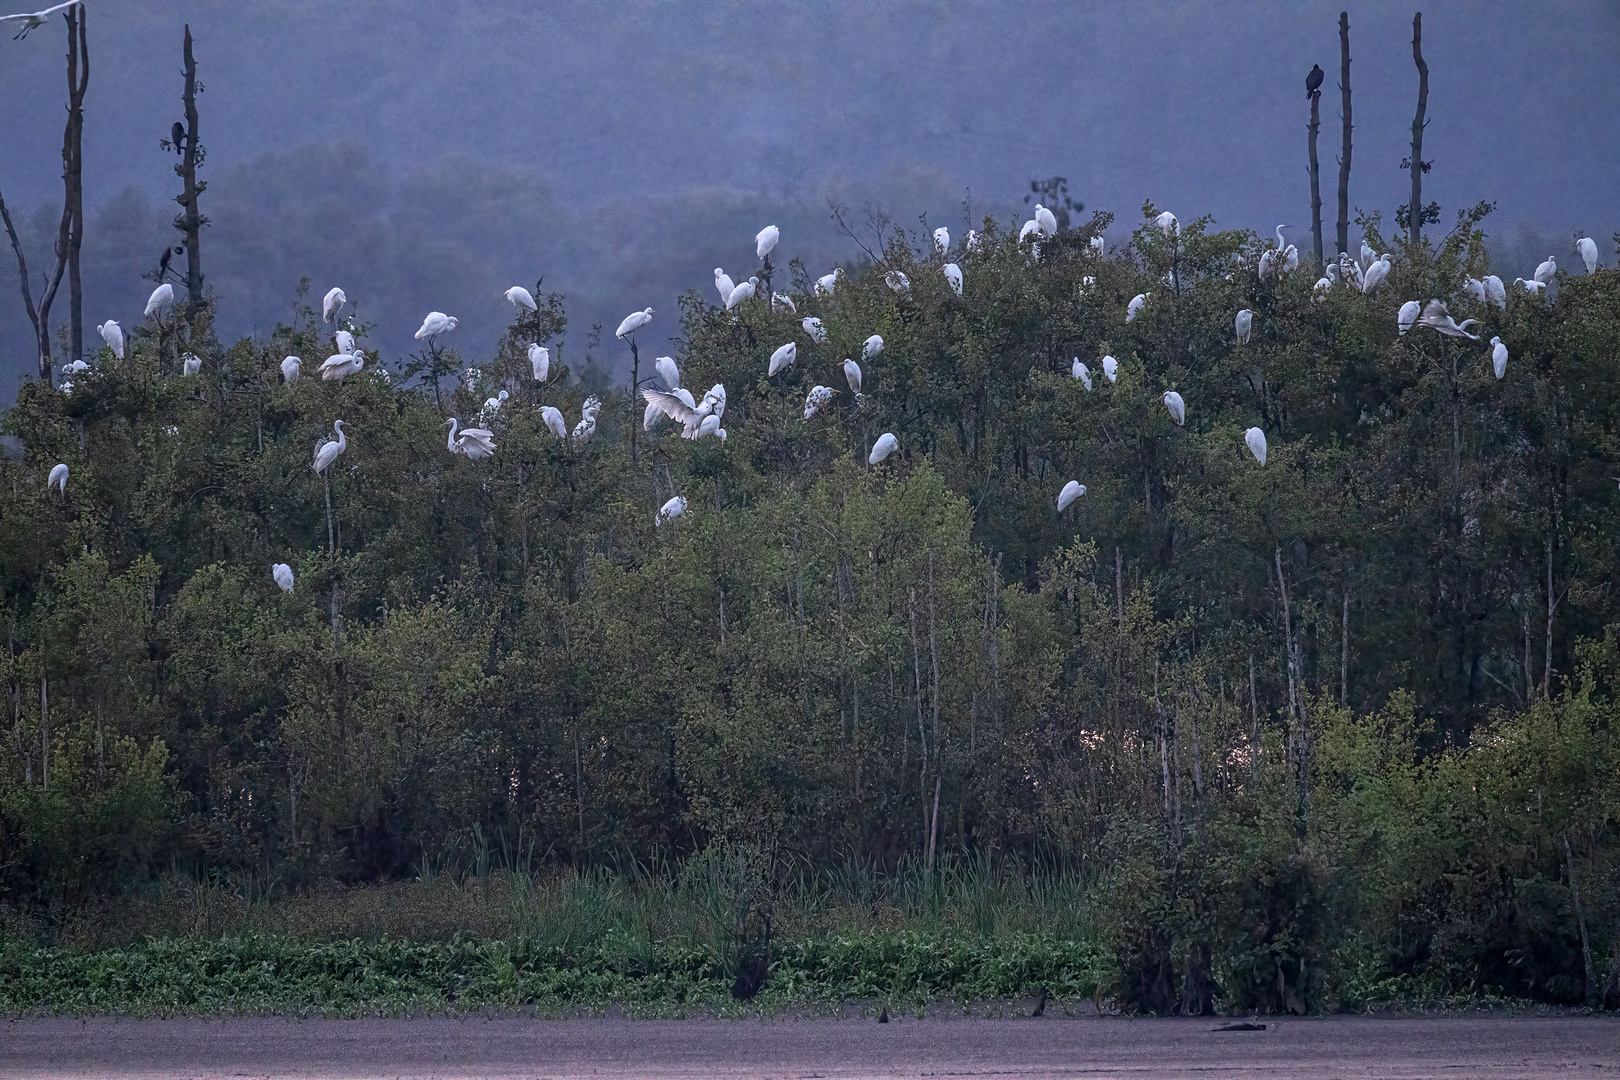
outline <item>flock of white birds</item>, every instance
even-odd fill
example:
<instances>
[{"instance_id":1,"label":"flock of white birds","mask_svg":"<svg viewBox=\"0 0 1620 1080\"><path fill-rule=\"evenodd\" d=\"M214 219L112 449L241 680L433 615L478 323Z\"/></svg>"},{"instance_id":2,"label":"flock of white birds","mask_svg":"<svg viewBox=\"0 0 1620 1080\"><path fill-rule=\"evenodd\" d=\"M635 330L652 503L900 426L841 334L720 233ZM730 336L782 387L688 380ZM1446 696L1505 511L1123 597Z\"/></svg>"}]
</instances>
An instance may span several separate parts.
<instances>
[{"instance_id":1,"label":"flock of white birds","mask_svg":"<svg viewBox=\"0 0 1620 1080\"><path fill-rule=\"evenodd\" d=\"M722 424L727 400L725 385L716 383L699 398L681 385L681 374L673 357L659 356L653 364L660 387L642 387L644 431L663 418L679 423L683 439L728 438ZM1338 285L1369 293L1387 279L1392 267L1389 253L1378 255L1364 240L1359 259L1342 252L1314 286L1319 297ZM353 327L335 327L349 299L335 286L322 299L322 321L334 324L334 352L318 368L323 380L342 380L363 371L367 358L356 346ZM1467 330L1476 320L1455 321L1441 300L1403 302L1396 315L1399 336L1421 326L1449 336L1479 340ZM580 421L570 430L560 410L547 404L539 409L542 422L557 439L584 443L594 435L602 402L594 394L583 403ZM461 427L458 417L448 419L447 452L480 461L496 453L495 431L488 426ZM1277 247L1264 250L1257 261L1260 279L1280 278L1301 265L1296 247L1285 242L1284 226L1276 227ZM722 307L729 312L758 295L761 279L756 275L738 283L717 266L713 279ZM1038 254L1040 238L1057 234L1054 212L1038 203L1019 235ZM334 435L315 449L312 468L321 477L348 447L343 420L335 420ZM1506 286L1493 275L1465 281L1466 292L1482 303L1506 307ZM436 352L438 337L457 329L457 318L431 310L414 336ZM1557 264L1550 255L1528 279L1516 278L1513 286L1537 294L1555 279ZM629 341L652 322L655 310L650 307L627 315L616 330L616 338ZM536 342L526 348L534 381L544 384L550 377L550 350ZM798 361L798 343L791 340L772 351L767 378L793 366ZM152 291L143 316L161 316L176 300L172 285L165 282ZM833 387L817 384L807 394L803 415L809 421L838 394ZM116 357L123 359L127 342L117 321L109 320L95 328ZM864 403L861 364L849 357L841 365L856 408ZM765 270L781 234L774 224L756 234L756 255ZM897 435L885 431L874 441L867 462L874 467L899 449ZM1179 391L1167 389L1161 398L1174 424L1184 427L1188 406ZM1260 427L1245 430L1244 445L1262 467L1267 461L1267 438ZM1254 312L1244 308L1235 315L1234 328L1239 346L1252 342ZM530 291L513 285L503 295L520 313L538 311ZM654 521L660 525L684 514L688 500L677 494L660 507ZM1069 479L1057 495L1060 514L1086 493L1085 484ZM504 389L485 401L479 415L480 425L493 423L509 395ZM1492 338L1490 356L1497 379L1505 377L1509 352L1498 336ZM820 319L809 315L799 324L812 343L824 344L828 337ZM1595 242L1581 237L1575 247L1590 274L1599 264ZM841 284L843 273L837 269L814 282L815 295L830 296ZM957 262L944 262L940 269L954 294L962 294L963 274ZM1144 291L1126 303L1125 323L1133 322L1147 307L1153 293ZM884 275L885 284L897 293L908 294L912 286L906 274L894 269ZM286 384L298 382L303 360L288 355L279 366ZM1166 211L1155 218L1155 225L1168 239L1179 237L1179 221ZM774 291L768 298L774 313L797 315L793 298ZM272 567L274 583L287 592L293 591L293 572L286 562ZM49 472L48 485L65 495L69 466L60 462ZM869 362L884 351L884 338L873 333L862 345L861 359ZM1075 356L1070 375L1092 391L1092 369ZM943 260L952 247L949 231L941 227L932 233L936 251ZM72 378L90 366L77 360L64 367L63 393L72 393ZM1117 383L1119 363L1111 354L1099 359L1104 378ZM183 375L198 376L203 360L188 352L181 357ZM978 251L981 237L970 229L963 252ZM1093 237L1090 247L1099 256L1105 251L1102 237Z\"/></svg>"}]
</instances>

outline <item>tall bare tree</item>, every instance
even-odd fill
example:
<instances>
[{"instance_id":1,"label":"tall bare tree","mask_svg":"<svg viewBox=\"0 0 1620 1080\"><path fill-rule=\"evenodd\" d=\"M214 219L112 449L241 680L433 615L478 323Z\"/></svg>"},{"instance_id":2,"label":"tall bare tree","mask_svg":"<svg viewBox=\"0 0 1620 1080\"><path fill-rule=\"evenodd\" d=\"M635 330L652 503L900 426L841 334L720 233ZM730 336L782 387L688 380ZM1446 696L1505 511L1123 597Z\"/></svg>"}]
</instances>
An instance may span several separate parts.
<instances>
[{"instance_id":1,"label":"tall bare tree","mask_svg":"<svg viewBox=\"0 0 1620 1080\"><path fill-rule=\"evenodd\" d=\"M1310 119L1308 127L1308 155L1311 195L1313 250L1317 275L1322 274L1325 263L1322 224L1320 184L1320 165L1317 148L1320 119L1319 105L1321 93L1319 88L1308 92L1310 103Z\"/></svg>"},{"instance_id":2,"label":"tall bare tree","mask_svg":"<svg viewBox=\"0 0 1620 1080\"><path fill-rule=\"evenodd\" d=\"M1349 182L1352 154L1352 125L1349 29L1348 12L1341 12L1339 26L1341 50L1342 147L1340 160L1338 186L1337 253L1348 252L1349 200Z\"/></svg>"},{"instance_id":3,"label":"tall bare tree","mask_svg":"<svg viewBox=\"0 0 1620 1080\"><path fill-rule=\"evenodd\" d=\"M1420 240L1424 215L1422 210L1421 191L1422 177L1428 167L1422 158L1422 147L1428 91L1428 69L1421 52L1421 12L1414 14L1412 47L1419 78L1418 98L1412 133L1412 150L1408 165L1411 171L1411 196L1408 227L1409 243L1415 244Z\"/></svg>"},{"instance_id":4,"label":"tall bare tree","mask_svg":"<svg viewBox=\"0 0 1620 1080\"><path fill-rule=\"evenodd\" d=\"M207 187L206 181L198 182L195 172L205 157L198 140L198 111L196 105L196 95L201 89L196 79L196 66L193 54L193 41L188 23L185 27L183 48L185 121L183 129L176 125L182 144L175 147L182 159L174 168L184 183L182 194L175 198L184 210L174 219L174 227L184 234L187 259L186 285L189 296L189 311L194 315L201 308L203 301L203 278L200 259L200 229L209 222L199 213L198 197Z\"/></svg>"}]
</instances>

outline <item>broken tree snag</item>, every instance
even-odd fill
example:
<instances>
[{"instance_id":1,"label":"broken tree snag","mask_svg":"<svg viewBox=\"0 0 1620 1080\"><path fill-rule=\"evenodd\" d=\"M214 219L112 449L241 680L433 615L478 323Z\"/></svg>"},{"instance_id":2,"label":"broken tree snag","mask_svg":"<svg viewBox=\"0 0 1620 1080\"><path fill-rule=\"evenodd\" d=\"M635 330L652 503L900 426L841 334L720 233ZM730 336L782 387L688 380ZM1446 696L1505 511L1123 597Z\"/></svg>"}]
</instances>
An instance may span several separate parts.
<instances>
[{"instance_id":1,"label":"broken tree snag","mask_svg":"<svg viewBox=\"0 0 1620 1080\"><path fill-rule=\"evenodd\" d=\"M175 199L184 209L174 222L175 227L184 234L187 259L186 287L188 291L189 311L194 316L203 304L202 286L203 278L200 263L200 229L207 221L200 216L198 197L206 187L206 182L198 183L195 173L201 160L199 156L196 66L193 54L193 40L187 23L185 27L183 49L184 73L185 136L182 159L176 168L184 183L183 193Z\"/></svg>"},{"instance_id":2,"label":"broken tree snag","mask_svg":"<svg viewBox=\"0 0 1620 1080\"><path fill-rule=\"evenodd\" d=\"M1409 243L1415 245L1420 241L1423 218L1421 196L1421 186L1423 171L1422 148L1428 90L1428 69L1421 52L1421 12L1414 14L1412 50L1419 77L1417 105L1413 125L1410 163L1411 179L1411 200L1409 206L1409 224L1408 235Z\"/></svg>"},{"instance_id":3,"label":"broken tree snag","mask_svg":"<svg viewBox=\"0 0 1620 1080\"><path fill-rule=\"evenodd\" d=\"M1349 26L1347 12L1341 12L1339 26L1341 50L1342 142L1338 186L1337 253L1348 252L1349 200L1348 192L1352 153L1352 125L1350 65Z\"/></svg>"},{"instance_id":4,"label":"broken tree snag","mask_svg":"<svg viewBox=\"0 0 1620 1080\"><path fill-rule=\"evenodd\" d=\"M1319 106L1321 93L1319 89L1310 93L1310 121L1308 127L1308 157L1311 194L1313 248L1317 277L1324 272L1324 250L1323 241L1320 186L1320 167L1317 146L1320 123Z\"/></svg>"},{"instance_id":5,"label":"broken tree snag","mask_svg":"<svg viewBox=\"0 0 1620 1080\"><path fill-rule=\"evenodd\" d=\"M70 336L71 360L82 361L84 351L82 290L80 272L80 257L84 228L82 169L83 103L89 80L89 66L85 6L81 4L69 9L66 15L69 43L67 66L69 97L69 119L63 155L65 198L69 221L67 269L70 292Z\"/></svg>"}]
</instances>

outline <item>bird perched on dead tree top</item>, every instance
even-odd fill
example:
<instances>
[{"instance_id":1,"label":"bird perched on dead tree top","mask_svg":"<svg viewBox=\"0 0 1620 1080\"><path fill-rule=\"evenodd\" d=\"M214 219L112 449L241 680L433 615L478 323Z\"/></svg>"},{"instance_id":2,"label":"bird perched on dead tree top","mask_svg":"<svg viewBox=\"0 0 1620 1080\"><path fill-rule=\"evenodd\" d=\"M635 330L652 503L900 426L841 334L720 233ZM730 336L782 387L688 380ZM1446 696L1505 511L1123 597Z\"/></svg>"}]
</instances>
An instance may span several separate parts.
<instances>
[{"instance_id":1,"label":"bird perched on dead tree top","mask_svg":"<svg viewBox=\"0 0 1620 1080\"><path fill-rule=\"evenodd\" d=\"M1318 64L1314 64L1307 77L1306 86L1308 98L1318 92L1324 80L1324 71Z\"/></svg>"}]
</instances>

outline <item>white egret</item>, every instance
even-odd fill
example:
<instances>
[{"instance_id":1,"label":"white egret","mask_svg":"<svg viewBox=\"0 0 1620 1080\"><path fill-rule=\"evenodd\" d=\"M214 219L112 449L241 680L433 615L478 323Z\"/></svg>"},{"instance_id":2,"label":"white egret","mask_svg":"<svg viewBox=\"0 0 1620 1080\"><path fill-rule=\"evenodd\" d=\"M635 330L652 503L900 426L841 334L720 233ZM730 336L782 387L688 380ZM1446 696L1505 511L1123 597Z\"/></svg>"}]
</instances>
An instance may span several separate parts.
<instances>
[{"instance_id":1,"label":"white egret","mask_svg":"<svg viewBox=\"0 0 1620 1080\"><path fill-rule=\"evenodd\" d=\"M1185 419L1185 404L1181 395L1173 390L1164 392L1163 401L1175 423L1179 426L1183 426Z\"/></svg>"},{"instance_id":2,"label":"white egret","mask_svg":"<svg viewBox=\"0 0 1620 1080\"><path fill-rule=\"evenodd\" d=\"M1362 284L1362 292L1366 293L1371 291L1375 286L1387 279L1393 267L1387 253L1370 264L1365 273Z\"/></svg>"},{"instance_id":3,"label":"white egret","mask_svg":"<svg viewBox=\"0 0 1620 1080\"><path fill-rule=\"evenodd\" d=\"M966 240L964 246L965 251L970 252L978 252L981 248L981 236L978 231L970 229L967 234Z\"/></svg>"},{"instance_id":4,"label":"white egret","mask_svg":"<svg viewBox=\"0 0 1620 1080\"><path fill-rule=\"evenodd\" d=\"M1089 291L1095 284L1095 277L1091 275L1086 275L1081 278L1079 291L1083 294Z\"/></svg>"},{"instance_id":5,"label":"white egret","mask_svg":"<svg viewBox=\"0 0 1620 1080\"><path fill-rule=\"evenodd\" d=\"M1547 259L1539 265L1534 272L1534 279L1543 285L1552 283L1557 271L1557 265L1553 256L1549 255Z\"/></svg>"},{"instance_id":6,"label":"white egret","mask_svg":"<svg viewBox=\"0 0 1620 1080\"><path fill-rule=\"evenodd\" d=\"M1483 284L1490 302L1504 309L1506 305L1506 290L1501 278L1495 275L1487 275L1483 280Z\"/></svg>"},{"instance_id":7,"label":"white egret","mask_svg":"<svg viewBox=\"0 0 1620 1080\"><path fill-rule=\"evenodd\" d=\"M545 383L549 377L550 355L548 349L537 344L530 344L527 350L528 358L531 364L533 380Z\"/></svg>"},{"instance_id":8,"label":"white egret","mask_svg":"<svg viewBox=\"0 0 1620 1080\"><path fill-rule=\"evenodd\" d=\"M340 287L332 287L325 296L323 302L323 322L333 320L347 302L346 295Z\"/></svg>"},{"instance_id":9,"label":"white egret","mask_svg":"<svg viewBox=\"0 0 1620 1080\"><path fill-rule=\"evenodd\" d=\"M1515 278L1513 285L1522 287L1527 292L1538 294L1546 288L1546 284L1539 280L1531 279Z\"/></svg>"},{"instance_id":10,"label":"white egret","mask_svg":"<svg viewBox=\"0 0 1620 1080\"><path fill-rule=\"evenodd\" d=\"M1258 427L1249 427L1244 434L1245 444L1260 465L1265 466L1267 457L1267 439L1262 429Z\"/></svg>"},{"instance_id":11,"label":"white egret","mask_svg":"<svg viewBox=\"0 0 1620 1080\"><path fill-rule=\"evenodd\" d=\"M1025 222L1020 231L1019 236L1020 242L1034 235L1039 235L1040 231L1039 222L1033 219Z\"/></svg>"},{"instance_id":12,"label":"white egret","mask_svg":"<svg viewBox=\"0 0 1620 1080\"><path fill-rule=\"evenodd\" d=\"M365 360L364 354L340 353L328 357L322 364L319 370L321 378L327 381L343 379L362 370Z\"/></svg>"},{"instance_id":13,"label":"white egret","mask_svg":"<svg viewBox=\"0 0 1620 1080\"><path fill-rule=\"evenodd\" d=\"M726 310L732 310L745 301L754 297L757 289L757 279L751 278L738 284L732 291L725 304Z\"/></svg>"},{"instance_id":14,"label":"white egret","mask_svg":"<svg viewBox=\"0 0 1620 1080\"><path fill-rule=\"evenodd\" d=\"M355 352L355 340L352 333L347 330L338 330L334 338L338 352L342 353L351 354Z\"/></svg>"},{"instance_id":15,"label":"white egret","mask_svg":"<svg viewBox=\"0 0 1620 1080\"><path fill-rule=\"evenodd\" d=\"M1117 382L1118 361L1110 355L1106 355L1101 359L1101 364L1106 378L1112 383Z\"/></svg>"},{"instance_id":16,"label":"white egret","mask_svg":"<svg viewBox=\"0 0 1620 1080\"><path fill-rule=\"evenodd\" d=\"M1463 284L1464 291L1481 303L1488 303L1488 296L1485 284L1483 280L1465 277Z\"/></svg>"},{"instance_id":17,"label":"white egret","mask_svg":"<svg viewBox=\"0 0 1620 1080\"><path fill-rule=\"evenodd\" d=\"M869 457L869 465L876 465L884 460L898 448L898 440L894 434L885 431L879 438L874 445Z\"/></svg>"},{"instance_id":18,"label":"white egret","mask_svg":"<svg viewBox=\"0 0 1620 1080\"><path fill-rule=\"evenodd\" d=\"M1053 212L1041 204L1036 204L1034 208L1035 220L1042 235L1047 236L1055 235L1058 227L1056 218Z\"/></svg>"},{"instance_id":19,"label":"white egret","mask_svg":"<svg viewBox=\"0 0 1620 1080\"><path fill-rule=\"evenodd\" d=\"M455 330L458 322L456 318L437 311L430 311L419 330L414 335L416 340L431 340L444 333Z\"/></svg>"},{"instance_id":20,"label":"white egret","mask_svg":"<svg viewBox=\"0 0 1620 1080\"><path fill-rule=\"evenodd\" d=\"M808 316L802 320L801 325L808 336L816 343L823 343L828 339L822 322L818 317Z\"/></svg>"},{"instance_id":21,"label":"white egret","mask_svg":"<svg viewBox=\"0 0 1620 1080\"><path fill-rule=\"evenodd\" d=\"M687 507L687 501L685 497L675 496L665 502L658 512L655 518L655 525L660 524L682 515Z\"/></svg>"},{"instance_id":22,"label":"white egret","mask_svg":"<svg viewBox=\"0 0 1620 1080\"><path fill-rule=\"evenodd\" d=\"M1073 378L1080 380L1089 392L1092 388L1091 370L1076 356L1071 363L1071 374Z\"/></svg>"},{"instance_id":23,"label":"white egret","mask_svg":"<svg viewBox=\"0 0 1620 1080\"><path fill-rule=\"evenodd\" d=\"M1508 358L1508 349L1498 336L1493 336L1491 340L1492 350L1492 359L1495 377L1501 380L1505 375Z\"/></svg>"},{"instance_id":24,"label":"white egret","mask_svg":"<svg viewBox=\"0 0 1620 1080\"><path fill-rule=\"evenodd\" d=\"M781 293L773 293L771 299L772 310L778 314L787 315L796 315L796 306L791 297Z\"/></svg>"},{"instance_id":25,"label":"white egret","mask_svg":"<svg viewBox=\"0 0 1620 1080\"><path fill-rule=\"evenodd\" d=\"M1156 225L1165 236L1173 238L1179 230L1179 222L1173 213L1166 211L1158 215L1156 219Z\"/></svg>"},{"instance_id":26,"label":"white egret","mask_svg":"<svg viewBox=\"0 0 1620 1080\"><path fill-rule=\"evenodd\" d=\"M726 305L735 286L733 279L717 266L714 270L714 281L716 289L719 294L721 304Z\"/></svg>"},{"instance_id":27,"label":"white egret","mask_svg":"<svg viewBox=\"0 0 1620 1080\"><path fill-rule=\"evenodd\" d=\"M503 389L496 395L486 399L480 412L480 416L493 418L499 411L509 397L509 392Z\"/></svg>"},{"instance_id":28,"label":"white egret","mask_svg":"<svg viewBox=\"0 0 1620 1080\"><path fill-rule=\"evenodd\" d=\"M294 575L290 566L285 563L275 563L272 568L272 577L278 587L286 593L292 593L294 589Z\"/></svg>"},{"instance_id":29,"label":"white egret","mask_svg":"<svg viewBox=\"0 0 1620 1080\"><path fill-rule=\"evenodd\" d=\"M1067 509L1071 504L1086 493L1086 487L1074 479L1066 483L1060 492L1057 501L1057 508L1060 513Z\"/></svg>"},{"instance_id":30,"label":"white egret","mask_svg":"<svg viewBox=\"0 0 1620 1080\"><path fill-rule=\"evenodd\" d=\"M537 307L532 295L528 290L521 286L514 286L505 291L504 295L506 300L517 308L532 311L537 311Z\"/></svg>"},{"instance_id":31,"label":"white egret","mask_svg":"<svg viewBox=\"0 0 1620 1080\"><path fill-rule=\"evenodd\" d=\"M657 373L667 390L674 391L680 389L680 376L678 366L672 357L663 356L656 358L654 366Z\"/></svg>"},{"instance_id":32,"label":"white egret","mask_svg":"<svg viewBox=\"0 0 1620 1080\"><path fill-rule=\"evenodd\" d=\"M1147 299L1147 294L1138 294L1128 302L1126 321L1128 323L1132 322L1138 315L1144 307Z\"/></svg>"},{"instance_id":33,"label":"white egret","mask_svg":"<svg viewBox=\"0 0 1620 1080\"><path fill-rule=\"evenodd\" d=\"M1464 337L1478 341L1478 335L1467 333L1467 326L1474 324L1476 320L1466 319L1459 325L1448 312L1445 304L1437 299L1431 299L1425 306L1420 319L1420 324L1448 336Z\"/></svg>"},{"instance_id":34,"label":"white egret","mask_svg":"<svg viewBox=\"0 0 1620 1080\"><path fill-rule=\"evenodd\" d=\"M586 399L582 406L582 418L572 431L572 438L577 442L583 443L589 441L595 432L597 419L601 406L599 398L593 395Z\"/></svg>"},{"instance_id":35,"label":"white egret","mask_svg":"<svg viewBox=\"0 0 1620 1080\"><path fill-rule=\"evenodd\" d=\"M328 440L321 443L315 452L313 462L313 469L318 473L323 473L347 447L346 436L343 430L344 421L336 420L333 426L337 436L336 440Z\"/></svg>"},{"instance_id":36,"label":"white egret","mask_svg":"<svg viewBox=\"0 0 1620 1080\"><path fill-rule=\"evenodd\" d=\"M174 293L172 285L166 282L157 287L150 296L145 309L144 315L149 316L156 312L160 313L163 308L172 304L174 299Z\"/></svg>"},{"instance_id":37,"label":"white egret","mask_svg":"<svg viewBox=\"0 0 1620 1080\"><path fill-rule=\"evenodd\" d=\"M779 242L780 232L777 226L769 225L762 229L756 236L756 254L758 259L763 260L772 252Z\"/></svg>"},{"instance_id":38,"label":"white egret","mask_svg":"<svg viewBox=\"0 0 1620 1080\"><path fill-rule=\"evenodd\" d=\"M120 360L124 358L125 344L124 336L120 326L115 320L109 320L95 328L97 332Z\"/></svg>"},{"instance_id":39,"label":"white egret","mask_svg":"<svg viewBox=\"0 0 1620 1080\"><path fill-rule=\"evenodd\" d=\"M701 438L709 436L719 436L723 442L725 437L720 434L720 417L712 413L702 418L694 438Z\"/></svg>"},{"instance_id":40,"label":"white egret","mask_svg":"<svg viewBox=\"0 0 1620 1080\"><path fill-rule=\"evenodd\" d=\"M296 356L286 356L279 367L285 381L288 385L297 382L301 374L301 359Z\"/></svg>"},{"instance_id":41,"label":"white egret","mask_svg":"<svg viewBox=\"0 0 1620 1080\"><path fill-rule=\"evenodd\" d=\"M862 360L869 360L882 354L884 350L884 340L880 335L874 334L864 341L862 349Z\"/></svg>"},{"instance_id":42,"label":"white egret","mask_svg":"<svg viewBox=\"0 0 1620 1080\"><path fill-rule=\"evenodd\" d=\"M937 251L941 253L947 252L950 247L950 235L948 229L944 227L938 227L933 232L933 240Z\"/></svg>"},{"instance_id":43,"label":"white egret","mask_svg":"<svg viewBox=\"0 0 1620 1080\"><path fill-rule=\"evenodd\" d=\"M561 412L557 408L547 405L540 409L542 421L557 439L567 439L567 427Z\"/></svg>"},{"instance_id":44,"label":"white egret","mask_svg":"<svg viewBox=\"0 0 1620 1080\"><path fill-rule=\"evenodd\" d=\"M37 29L46 23L50 16L73 6L83 0L68 0L46 9L30 13L21 13L0 17L0 22L17 22L21 25L19 31L12 40L18 40L26 37L30 30Z\"/></svg>"},{"instance_id":45,"label":"white egret","mask_svg":"<svg viewBox=\"0 0 1620 1080\"><path fill-rule=\"evenodd\" d=\"M650 323L654 311L650 307L641 311L633 312L622 320L615 333L616 338L622 339Z\"/></svg>"},{"instance_id":46,"label":"white egret","mask_svg":"<svg viewBox=\"0 0 1620 1080\"><path fill-rule=\"evenodd\" d=\"M1584 261L1588 274L1595 273L1598 263L1598 249L1595 241L1588 237L1582 237L1575 242L1575 248L1577 252Z\"/></svg>"},{"instance_id":47,"label":"white egret","mask_svg":"<svg viewBox=\"0 0 1620 1080\"><path fill-rule=\"evenodd\" d=\"M1370 267L1373 262L1377 261L1378 256L1367 240L1363 237L1360 250L1360 261L1364 267Z\"/></svg>"},{"instance_id":48,"label":"white egret","mask_svg":"<svg viewBox=\"0 0 1620 1080\"><path fill-rule=\"evenodd\" d=\"M457 428L459 421L453 417L447 421L450 430L447 442L447 449L453 454L459 453L477 461L492 456L496 448L493 438L493 431L481 428L471 428L463 429L458 433Z\"/></svg>"},{"instance_id":49,"label":"white egret","mask_svg":"<svg viewBox=\"0 0 1620 1080\"><path fill-rule=\"evenodd\" d=\"M86 362L82 360L74 360L64 365L63 370L64 374L71 375L90 369L90 365Z\"/></svg>"},{"instance_id":50,"label":"white egret","mask_svg":"<svg viewBox=\"0 0 1620 1080\"><path fill-rule=\"evenodd\" d=\"M1089 242L1089 249L1099 256L1104 256L1106 247L1104 238L1100 235L1091 238Z\"/></svg>"},{"instance_id":51,"label":"white egret","mask_svg":"<svg viewBox=\"0 0 1620 1080\"><path fill-rule=\"evenodd\" d=\"M65 488L69 474L68 466L64 463L59 463L50 470L47 483L48 488L55 487L65 496Z\"/></svg>"},{"instance_id":52,"label":"white egret","mask_svg":"<svg viewBox=\"0 0 1620 1080\"><path fill-rule=\"evenodd\" d=\"M1261 253L1258 266L1258 276L1262 279L1273 276L1281 276L1286 259L1285 248L1286 244L1284 233L1285 225L1277 225L1276 230L1276 247L1272 249L1267 249Z\"/></svg>"},{"instance_id":53,"label":"white egret","mask_svg":"<svg viewBox=\"0 0 1620 1080\"><path fill-rule=\"evenodd\" d=\"M1253 312L1249 309L1242 309L1235 315L1235 328L1238 341L1241 345L1249 343L1251 337Z\"/></svg>"},{"instance_id":54,"label":"white egret","mask_svg":"<svg viewBox=\"0 0 1620 1080\"><path fill-rule=\"evenodd\" d=\"M1313 287L1313 296L1318 300L1322 299L1334 283L1329 277L1323 276L1317 280Z\"/></svg>"},{"instance_id":55,"label":"white egret","mask_svg":"<svg viewBox=\"0 0 1620 1080\"><path fill-rule=\"evenodd\" d=\"M782 369L793 364L796 360L797 348L796 343L789 342L776 349L770 358L767 376L773 376Z\"/></svg>"},{"instance_id":56,"label":"white egret","mask_svg":"<svg viewBox=\"0 0 1620 1080\"><path fill-rule=\"evenodd\" d=\"M856 396L857 400L861 398L863 377L860 366L852 359L846 359L843 363L843 370L852 393Z\"/></svg>"},{"instance_id":57,"label":"white egret","mask_svg":"<svg viewBox=\"0 0 1620 1080\"><path fill-rule=\"evenodd\" d=\"M817 279L814 290L818 295L831 295L835 288L841 271L835 270Z\"/></svg>"},{"instance_id":58,"label":"white egret","mask_svg":"<svg viewBox=\"0 0 1620 1080\"><path fill-rule=\"evenodd\" d=\"M1398 312L1398 326L1400 335L1405 335L1415 323L1421 314L1421 305L1416 300L1404 302Z\"/></svg>"},{"instance_id":59,"label":"white egret","mask_svg":"<svg viewBox=\"0 0 1620 1080\"><path fill-rule=\"evenodd\" d=\"M189 352L182 355L183 375L188 377L198 375L202 364L201 358Z\"/></svg>"},{"instance_id":60,"label":"white egret","mask_svg":"<svg viewBox=\"0 0 1620 1080\"><path fill-rule=\"evenodd\" d=\"M884 282L893 292L902 293L909 292L910 285L908 276L899 271L888 271L884 277Z\"/></svg>"},{"instance_id":61,"label":"white egret","mask_svg":"<svg viewBox=\"0 0 1620 1080\"><path fill-rule=\"evenodd\" d=\"M1298 269L1300 262L1298 251L1295 245L1289 244L1284 253L1284 263L1286 270L1291 272Z\"/></svg>"},{"instance_id":62,"label":"white egret","mask_svg":"<svg viewBox=\"0 0 1620 1080\"><path fill-rule=\"evenodd\" d=\"M830 386L816 385L807 395L804 412L804 419L809 420L834 397L835 392Z\"/></svg>"},{"instance_id":63,"label":"white egret","mask_svg":"<svg viewBox=\"0 0 1620 1080\"><path fill-rule=\"evenodd\" d=\"M682 438L694 439L705 433L702 428L706 420L713 417L716 423L709 433L718 429L719 420L724 411L726 397L723 385L717 384L706 393L701 401L694 404L692 394L684 389L671 392L666 392L651 388L643 389L641 394L650 407L654 407L665 416L682 424Z\"/></svg>"},{"instance_id":64,"label":"white egret","mask_svg":"<svg viewBox=\"0 0 1620 1080\"><path fill-rule=\"evenodd\" d=\"M960 267L954 263L948 263L943 266L943 273L950 287L956 295L961 296L963 288L963 276Z\"/></svg>"}]
</instances>

